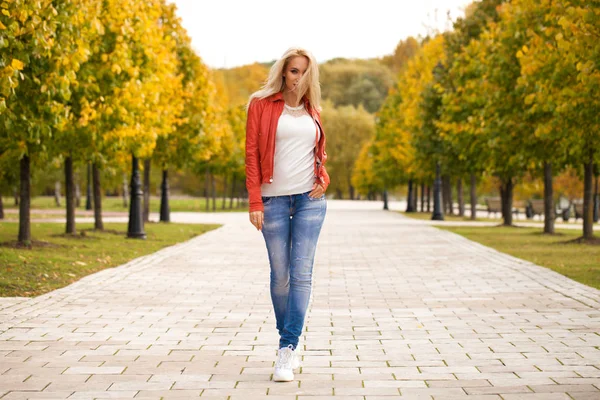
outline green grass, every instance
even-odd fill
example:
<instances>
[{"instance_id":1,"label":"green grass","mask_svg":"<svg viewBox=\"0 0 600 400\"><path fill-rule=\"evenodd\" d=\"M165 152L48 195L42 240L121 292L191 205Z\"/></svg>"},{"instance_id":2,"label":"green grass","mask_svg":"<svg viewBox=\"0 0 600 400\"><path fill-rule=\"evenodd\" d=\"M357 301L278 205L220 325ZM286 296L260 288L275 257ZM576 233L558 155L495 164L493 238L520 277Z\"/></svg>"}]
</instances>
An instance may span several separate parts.
<instances>
[{"instance_id":1,"label":"green grass","mask_svg":"<svg viewBox=\"0 0 600 400\"><path fill-rule=\"evenodd\" d=\"M64 224L48 223L31 223L33 244L32 248L16 248L15 243L18 232L18 223L0 223L0 297L19 296L36 296L68 285L85 276L104 269L118 266L138 257L155 252L162 248L187 240L218 227L219 225L178 224L173 223L167 224L150 223L145 225L146 240L126 239L127 223L105 223L105 232L92 231L93 224L77 224L78 232L83 231L84 235L64 236Z\"/></svg>"},{"instance_id":2,"label":"green grass","mask_svg":"<svg viewBox=\"0 0 600 400\"><path fill-rule=\"evenodd\" d=\"M573 241L581 236L581 232L573 230L557 230L556 235L544 235L539 228L495 227L458 227L438 226L439 228L454 232L474 241L493 248L497 250L551 269L583 284L600 289L600 246L596 239L596 244L581 244Z\"/></svg>"},{"instance_id":3,"label":"green grass","mask_svg":"<svg viewBox=\"0 0 600 400\"><path fill-rule=\"evenodd\" d=\"M169 199L170 210L173 212L181 212L185 211L202 212L206 212L206 203L205 198L199 197L173 197ZM61 197L61 207L57 207L53 196L39 196L32 198L31 209L50 210L65 210L65 199ZM102 201L102 207L103 211L117 211L128 212L128 207L125 207L121 197L104 197ZM222 209L222 198L216 198L216 212L228 212L247 211L249 207L236 208L237 201L234 199L233 208L229 210L229 198L225 202L225 210ZM155 196L151 196L150 203L150 208L151 212L160 212L160 197ZM16 209L13 198L3 197L3 204L6 209ZM77 207L77 211L85 211L85 197L81 197L81 207ZM209 202L209 211L212 212L212 199Z\"/></svg>"},{"instance_id":4,"label":"green grass","mask_svg":"<svg viewBox=\"0 0 600 400\"><path fill-rule=\"evenodd\" d=\"M422 220L431 220L432 212L416 212L412 213L400 212L402 215L412 218ZM461 222L466 221L473 221L468 217L462 217L454 215L444 215L444 221L459 221ZM502 222L501 218L485 218L477 217L474 221L483 222ZM487 215L487 212L483 211L484 212L478 212L478 215ZM514 219L515 222L520 221L520 219ZM525 220L524 215L523 216L523 220Z\"/></svg>"}]
</instances>

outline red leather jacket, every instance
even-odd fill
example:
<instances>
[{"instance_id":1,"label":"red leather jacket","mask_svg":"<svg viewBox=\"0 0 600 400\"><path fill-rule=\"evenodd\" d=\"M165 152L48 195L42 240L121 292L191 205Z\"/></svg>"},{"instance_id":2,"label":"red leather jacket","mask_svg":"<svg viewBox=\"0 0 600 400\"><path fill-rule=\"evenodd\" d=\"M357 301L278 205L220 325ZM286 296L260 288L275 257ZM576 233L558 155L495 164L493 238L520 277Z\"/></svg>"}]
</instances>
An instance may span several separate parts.
<instances>
[{"instance_id":1,"label":"red leather jacket","mask_svg":"<svg viewBox=\"0 0 600 400\"><path fill-rule=\"evenodd\" d=\"M249 106L246 127L246 185L249 196L249 211L264 211L261 194L261 184L273 182L273 166L274 162L276 129L285 104L282 93L279 92L263 99L254 99ZM320 113L312 108L308 99L303 97L305 108L309 112L321 131L321 136L317 143L318 130L315 134L315 181L321 184L326 191L330 180L324 165L327 158L325 147L326 141L320 118Z\"/></svg>"}]
</instances>

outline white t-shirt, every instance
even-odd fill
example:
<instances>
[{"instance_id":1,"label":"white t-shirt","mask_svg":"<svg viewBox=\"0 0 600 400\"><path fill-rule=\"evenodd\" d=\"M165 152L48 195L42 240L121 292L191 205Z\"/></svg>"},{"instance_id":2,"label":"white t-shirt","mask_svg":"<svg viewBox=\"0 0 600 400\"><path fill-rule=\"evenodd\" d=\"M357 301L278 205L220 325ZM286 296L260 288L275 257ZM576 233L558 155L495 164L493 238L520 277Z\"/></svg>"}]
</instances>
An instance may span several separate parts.
<instances>
[{"instance_id":1,"label":"white t-shirt","mask_svg":"<svg viewBox=\"0 0 600 400\"><path fill-rule=\"evenodd\" d=\"M300 194L311 190L315 181L314 168L316 139L318 127L305 109L303 104L297 107L291 107L286 104L283 112L279 119L276 132L273 177L273 182L269 184L261 184L261 196L278 196Z\"/></svg>"}]
</instances>

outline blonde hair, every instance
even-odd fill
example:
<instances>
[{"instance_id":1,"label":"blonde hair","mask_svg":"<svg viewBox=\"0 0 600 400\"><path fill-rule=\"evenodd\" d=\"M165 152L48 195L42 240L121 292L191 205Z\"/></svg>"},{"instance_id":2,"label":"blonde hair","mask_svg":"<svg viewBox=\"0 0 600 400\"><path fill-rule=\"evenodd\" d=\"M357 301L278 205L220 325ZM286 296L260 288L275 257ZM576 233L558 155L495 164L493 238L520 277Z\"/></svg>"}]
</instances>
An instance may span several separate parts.
<instances>
[{"instance_id":1,"label":"blonde hair","mask_svg":"<svg viewBox=\"0 0 600 400\"><path fill-rule=\"evenodd\" d=\"M250 96L247 106L248 107L253 99L262 99L274 94L282 91L285 87L285 83L283 77L284 72L292 58L298 56L305 56L308 60L308 66L306 71L298 83L297 90L297 101L299 102L305 94L312 106L316 111L321 111L320 103L321 97L321 93L319 79L319 69L315 58L310 52L304 49L295 47L288 49L279 60L276 61L271 68L266 82L261 88Z\"/></svg>"}]
</instances>

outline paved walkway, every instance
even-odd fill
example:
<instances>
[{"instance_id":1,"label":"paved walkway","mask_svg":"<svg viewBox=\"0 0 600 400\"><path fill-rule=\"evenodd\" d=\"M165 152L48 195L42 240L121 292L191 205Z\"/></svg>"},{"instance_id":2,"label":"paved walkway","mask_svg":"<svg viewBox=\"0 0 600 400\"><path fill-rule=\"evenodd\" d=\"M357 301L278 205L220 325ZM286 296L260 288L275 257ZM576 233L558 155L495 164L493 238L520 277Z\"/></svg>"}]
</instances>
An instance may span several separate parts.
<instances>
[{"instance_id":1,"label":"paved walkway","mask_svg":"<svg viewBox=\"0 0 600 400\"><path fill-rule=\"evenodd\" d=\"M294 383L277 383L270 381L277 340L269 294L267 257L261 235L248 224L246 214L174 215L174 219L184 218L189 222L225 222L223 227L192 240L118 267L93 274L67 287L35 298L0 298L0 399L91 399L95 398L176 399L202 398L225 399L385 399L399 396L409 399L600 399L600 291L581 285L551 271L511 257L395 213L364 209L354 210L331 203L317 253L313 293L302 344L303 366Z\"/></svg>"}]
</instances>

